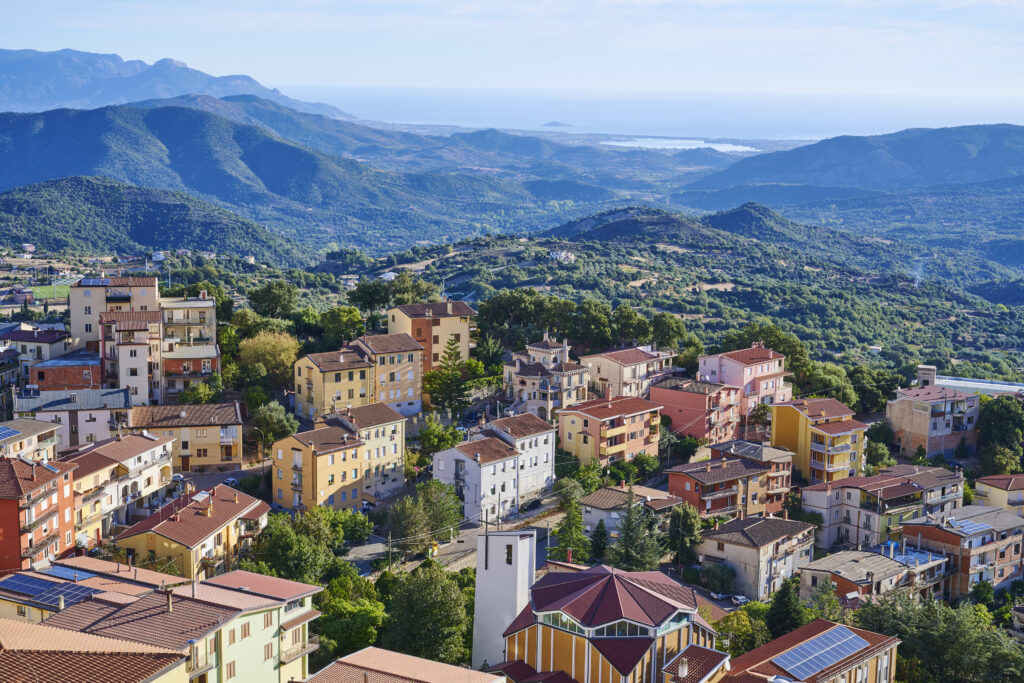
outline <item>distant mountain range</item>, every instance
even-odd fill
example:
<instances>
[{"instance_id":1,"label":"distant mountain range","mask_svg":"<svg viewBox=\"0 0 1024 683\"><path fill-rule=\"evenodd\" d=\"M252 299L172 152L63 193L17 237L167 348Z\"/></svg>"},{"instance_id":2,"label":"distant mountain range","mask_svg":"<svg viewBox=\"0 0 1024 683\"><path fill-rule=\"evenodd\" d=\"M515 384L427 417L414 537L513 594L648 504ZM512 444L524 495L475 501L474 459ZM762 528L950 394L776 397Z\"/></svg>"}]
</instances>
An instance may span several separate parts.
<instances>
[{"instance_id":1,"label":"distant mountain range","mask_svg":"<svg viewBox=\"0 0 1024 683\"><path fill-rule=\"evenodd\" d=\"M300 111L319 114L333 118L354 118L348 114L330 105L304 102L287 97L275 89L267 88L247 75L212 76L172 59L162 59L151 65L139 60L126 61L116 54L101 54L65 49L51 52L31 50L0 50L0 111L40 111L58 108L91 108L148 99L173 97L184 94L197 94L218 97L243 94L257 95Z\"/></svg>"}]
</instances>

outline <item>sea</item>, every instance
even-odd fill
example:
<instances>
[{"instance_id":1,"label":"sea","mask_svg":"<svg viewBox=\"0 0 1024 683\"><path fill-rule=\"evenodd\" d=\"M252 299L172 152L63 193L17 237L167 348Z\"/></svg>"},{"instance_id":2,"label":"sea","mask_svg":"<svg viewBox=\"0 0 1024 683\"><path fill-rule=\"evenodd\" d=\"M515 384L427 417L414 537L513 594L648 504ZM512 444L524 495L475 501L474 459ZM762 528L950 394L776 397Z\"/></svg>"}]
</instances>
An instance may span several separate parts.
<instances>
[{"instance_id":1,"label":"sea","mask_svg":"<svg viewBox=\"0 0 1024 683\"><path fill-rule=\"evenodd\" d=\"M291 97L329 103L361 119L396 123L570 133L613 136L607 143L635 146L683 148L735 144L753 140L811 140L844 135L876 135L914 127L936 127L990 123L1024 124L1024 98L905 97L899 96L711 93L675 94L612 92L599 93L515 90L281 86ZM725 148L721 151L745 151Z\"/></svg>"}]
</instances>

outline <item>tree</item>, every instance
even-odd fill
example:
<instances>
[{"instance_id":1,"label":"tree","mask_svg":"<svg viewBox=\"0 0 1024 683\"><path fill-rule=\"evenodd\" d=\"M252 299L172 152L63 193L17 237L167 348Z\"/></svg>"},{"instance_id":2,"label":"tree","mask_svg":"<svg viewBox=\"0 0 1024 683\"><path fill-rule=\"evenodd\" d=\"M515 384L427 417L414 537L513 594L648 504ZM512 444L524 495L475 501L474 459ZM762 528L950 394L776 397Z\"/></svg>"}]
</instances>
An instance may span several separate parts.
<instances>
[{"instance_id":1,"label":"tree","mask_svg":"<svg viewBox=\"0 0 1024 683\"><path fill-rule=\"evenodd\" d=\"M248 376L254 371L258 373L257 366L262 367L266 382L272 388L282 389L288 386L292 380L293 367L296 361L299 348L297 340L289 334L282 332L260 332L255 337L243 340L239 346L239 367Z\"/></svg>"},{"instance_id":2,"label":"tree","mask_svg":"<svg viewBox=\"0 0 1024 683\"><path fill-rule=\"evenodd\" d=\"M749 424L760 426L766 426L769 424L771 416L771 407L765 403L758 403L750 412L747 418L748 425Z\"/></svg>"},{"instance_id":3,"label":"tree","mask_svg":"<svg viewBox=\"0 0 1024 683\"><path fill-rule=\"evenodd\" d=\"M889 447L882 443L873 441L869 441L865 449L866 464L875 468L889 467L896 464L895 460L891 455Z\"/></svg>"},{"instance_id":4,"label":"tree","mask_svg":"<svg viewBox=\"0 0 1024 683\"><path fill-rule=\"evenodd\" d=\"M702 578L706 587L712 592L729 594L735 592L735 585L736 575L734 570L729 566L725 564L715 563L711 563L702 571Z\"/></svg>"},{"instance_id":5,"label":"tree","mask_svg":"<svg viewBox=\"0 0 1024 683\"><path fill-rule=\"evenodd\" d=\"M417 553L426 549L432 541L430 521L422 506L412 497L406 497L401 499L387 510L386 525L391 536L395 547L407 553Z\"/></svg>"},{"instance_id":6,"label":"tree","mask_svg":"<svg viewBox=\"0 0 1024 683\"><path fill-rule=\"evenodd\" d=\"M777 638L802 626L805 620L804 611L799 598L799 579L795 577L783 581L779 590L773 595L769 609L767 622L773 638Z\"/></svg>"},{"instance_id":7,"label":"tree","mask_svg":"<svg viewBox=\"0 0 1024 683\"><path fill-rule=\"evenodd\" d=\"M215 393L207 382L197 382L191 384L187 387L178 395L178 404L206 404L215 401Z\"/></svg>"},{"instance_id":8,"label":"tree","mask_svg":"<svg viewBox=\"0 0 1024 683\"><path fill-rule=\"evenodd\" d=\"M483 335L476 347L475 352L476 358L484 364L488 368L498 368L500 373L500 367L504 350L499 339L490 335Z\"/></svg>"},{"instance_id":9,"label":"tree","mask_svg":"<svg viewBox=\"0 0 1024 683\"><path fill-rule=\"evenodd\" d=\"M572 501L566 507L563 518L556 530L557 544L548 550L548 557L557 561L570 561L576 563L583 563L588 559L590 551L590 542L584 532L581 507L579 501Z\"/></svg>"},{"instance_id":10,"label":"tree","mask_svg":"<svg viewBox=\"0 0 1024 683\"><path fill-rule=\"evenodd\" d=\"M585 495L589 495L604 485L604 481L601 474L602 469L598 462L592 462L585 465L581 465L574 478L579 482L583 489Z\"/></svg>"},{"instance_id":11,"label":"tree","mask_svg":"<svg viewBox=\"0 0 1024 683\"><path fill-rule=\"evenodd\" d=\"M400 575L398 584L388 606L389 612L380 640L385 648L436 661L452 664L462 663L469 657L463 642L467 619L465 598L457 582L439 565L431 563L414 572Z\"/></svg>"},{"instance_id":12,"label":"tree","mask_svg":"<svg viewBox=\"0 0 1024 683\"><path fill-rule=\"evenodd\" d=\"M979 465L984 475L1003 474L1013 474L1021 472L1021 457L1009 447L990 444L981 449L979 456Z\"/></svg>"},{"instance_id":13,"label":"tree","mask_svg":"<svg viewBox=\"0 0 1024 683\"><path fill-rule=\"evenodd\" d=\"M678 569L684 564L692 564L696 558L696 548L702 540L701 529L701 522L699 512L694 506L685 503L672 508L669 527L669 550L673 555L673 559Z\"/></svg>"},{"instance_id":14,"label":"tree","mask_svg":"<svg viewBox=\"0 0 1024 683\"><path fill-rule=\"evenodd\" d=\"M294 415L286 411L280 403L274 401L259 407L251 413L251 426L262 431L267 442L272 442L295 433L299 425L298 421Z\"/></svg>"},{"instance_id":15,"label":"tree","mask_svg":"<svg viewBox=\"0 0 1024 683\"><path fill-rule=\"evenodd\" d=\"M640 452L633 458L632 463L636 468L640 479L644 481L657 472L659 465L658 460L644 452Z\"/></svg>"},{"instance_id":16,"label":"tree","mask_svg":"<svg viewBox=\"0 0 1024 683\"><path fill-rule=\"evenodd\" d=\"M389 306L392 299L391 289L386 281L376 279L361 279L347 295L348 301L364 313L373 313Z\"/></svg>"},{"instance_id":17,"label":"tree","mask_svg":"<svg viewBox=\"0 0 1024 683\"><path fill-rule=\"evenodd\" d=\"M818 586L811 595L809 608L815 619L824 619L841 623L849 623L849 611L842 606L836 594L837 585L827 576Z\"/></svg>"},{"instance_id":18,"label":"tree","mask_svg":"<svg viewBox=\"0 0 1024 683\"><path fill-rule=\"evenodd\" d=\"M609 564L625 571L645 571L657 569L663 553L660 541L659 534L653 524L650 524L644 506L638 504L630 487L624 510L621 514L618 538L615 544L609 550Z\"/></svg>"},{"instance_id":19,"label":"tree","mask_svg":"<svg viewBox=\"0 0 1024 683\"><path fill-rule=\"evenodd\" d=\"M663 420L659 428L658 457L663 460L668 460L677 448L679 440L670 430L665 423L667 417L663 416Z\"/></svg>"},{"instance_id":20,"label":"tree","mask_svg":"<svg viewBox=\"0 0 1024 683\"><path fill-rule=\"evenodd\" d=\"M865 435L869 441L888 445L892 443L894 436L893 432L886 419L882 419L874 423L866 430Z\"/></svg>"},{"instance_id":21,"label":"tree","mask_svg":"<svg viewBox=\"0 0 1024 683\"><path fill-rule=\"evenodd\" d=\"M572 502L576 502L584 497L584 491L582 486L579 482L572 478L568 478L557 479L553 487L554 492L559 498L560 502L560 506L563 510Z\"/></svg>"},{"instance_id":22,"label":"tree","mask_svg":"<svg viewBox=\"0 0 1024 683\"><path fill-rule=\"evenodd\" d=\"M737 610L715 622L714 627L718 634L718 642L723 644L727 653L732 657L737 657L768 642L772 638L766 623L758 619L751 618L745 610Z\"/></svg>"},{"instance_id":23,"label":"tree","mask_svg":"<svg viewBox=\"0 0 1024 683\"><path fill-rule=\"evenodd\" d=\"M331 549L314 538L298 533L291 516L281 513L270 513L267 526L259 533L255 549L255 555L268 565L278 576L299 582L319 585L323 576L335 558Z\"/></svg>"},{"instance_id":24,"label":"tree","mask_svg":"<svg viewBox=\"0 0 1024 683\"><path fill-rule=\"evenodd\" d=\"M954 451L954 458L958 460L966 459L970 454L969 448L967 444L966 439L962 436Z\"/></svg>"},{"instance_id":25,"label":"tree","mask_svg":"<svg viewBox=\"0 0 1024 683\"><path fill-rule=\"evenodd\" d=\"M461 510L462 506L453 485L444 483L438 480L431 480L417 485L416 496L416 502L422 509L427 519L429 527L433 535L433 540L440 542L450 542L453 536L457 534L463 518Z\"/></svg>"},{"instance_id":26,"label":"tree","mask_svg":"<svg viewBox=\"0 0 1024 683\"><path fill-rule=\"evenodd\" d=\"M609 465L607 469L607 477L616 485L632 484L637 480L639 473L637 466L631 461L625 460L616 460Z\"/></svg>"},{"instance_id":27,"label":"tree","mask_svg":"<svg viewBox=\"0 0 1024 683\"><path fill-rule=\"evenodd\" d=\"M315 656L311 656L311 669L322 668L338 657L344 656L374 644L387 615L383 604L379 600L364 598L350 600L330 595L321 599L320 610L322 614L315 624L320 638L320 647Z\"/></svg>"},{"instance_id":28,"label":"tree","mask_svg":"<svg viewBox=\"0 0 1024 683\"><path fill-rule=\"evenodd\" d=\"M413 275L410 271L403 269L397 271L396 277L388 283L393 305L399 305L435 301L440 301L440 293L437 286Z\"/></svg>"},{"instance_id":29,"label":"tree","mask_svg":"<svg viewBox=\"0 0 1024 683\"><path fill-rule=\"evenodd\" d=\"M591 555L596 559L602 559L608 547L609 537L605 523L603 518L598 521L591 535L590 541L591 545L590 550Z\"/></svg>"},{"instance_id":30,"label":"tree","mask_svg":"<svg viewBox=\"0 0 1024 683\"><path fill-rule=\"evenodd\" d=\"M263 285L249 292L247 296L251 307L258 315L270 318L288 318L298 305L298 288L292 283L280 279L267 282Z\"/></svg>"},{"instance_id":31,"label":"tree","mask_svg":"<svg viewBox=\"0 0 1024 683\"><path fill-rule=\"evenodd\" d=\"M812 361L806 372L802 374L801 390L805 393L812 393L823 396L835 398L848 406L855 406L858 401L858 395L846 373L843 367L833 363Z\"/></svg>"},{"instance_id":32,"label":"tree","mask_svg":"<svg viewBox=\"0 0 1024 683\"><path fill-rule=\"evenodd\" d=\"M676 349L679 341L685 337L687 333L683 320L678 315L662 311L655 313L651 320L651 327L652 341L657 344L658 348L663 350Z\"/></svg>"},{"instance_id":33,"label":"tree","mask_svg":"<svg viewBox=\"0 0 1024 683\"><path fill-rule=\"evenodd\" d=\"M429 394L431 403L436 406L443 407L452 419L470 405L469 392L465 370L458 341L452 335L447 342L438 367L423 374L423 391Z\"/></svg>"},{"instance_id":34,"label":"tree","mask_svg":"<svg viewBox=\"0 0 1024 683\"><path fill-rule=\"evenodd\" d=\"M445 426L433 415L428 415L419 435L420 452L428 458L435 453L453 447L462 441L462 433L456 425Z\"/></svg>"},{"instance_id":35,"label":"tree","mask_svg":"<svg viewBox=\"0 0 1024 683\"><path fill-rule=\"evenodd\" d=\"M358 309L352 306L336 306L320 314L319 324L323 331L323 343L327 348L336 349L353 340L364 332L364 326L362 317Z\"/></svg>"},{"instance_id":36,"label":"tree","mask_svg":"<svg viewBox=\"0 0 1024 683\"><path fill-rule=\"evenodd\" d=\"M986 580L981 580L974 584L970 592L971 600L977 604L983 605L987 607L991 607L994 601L994 591L992 583Z\"/></svg>"},{"instance_id":37,"label":"tree","mask_svg":"<svg viewBox=\"0 0 1024 683\"><path fill-rule=\"evenodd\" d=\"M623 304L616 308L612 316L612 322L615 338L621 343L629 345L646 343L650 340L652 331L650 322L629 305Z\"/></svg>"},{"instance_id":38,"label":"tree","mask_svg":"<svg viewBox=\"0 0 1024 683\"><path fill-rule=\"evenodd\" d=\"M927 458L927 451L923 445L918 445L914 452L914 455L912 459L912 463L916 465L925 465L928 463Z\"/></svg>"},{"instance_id":39,"label":"tree","mask_svg":"<svg viewBox=\"0 0 1024 683\"><path fill-rule=\"evenodd\" d=\"M611 320L612 312L608 305L593 299L586 299L579 306L573 320L573 328L571 336L576 343L590 349L604 349L610 345L612 336L612 324Z\"/></svg>"},{"instance_id":40,"label":"tree","mask_svg":"<svg viewBox=\"0 0 1024 683\"><path fill-rule=\"evenodd\" d=\"M982 401L979 408L978 429L980 445L984 447L1000 446L1011 450L1019 459L1024 451L1021 446L1024 441L1024 409L1016 396L1005 395L989 400Z\"/></svg>"}]
</instances>

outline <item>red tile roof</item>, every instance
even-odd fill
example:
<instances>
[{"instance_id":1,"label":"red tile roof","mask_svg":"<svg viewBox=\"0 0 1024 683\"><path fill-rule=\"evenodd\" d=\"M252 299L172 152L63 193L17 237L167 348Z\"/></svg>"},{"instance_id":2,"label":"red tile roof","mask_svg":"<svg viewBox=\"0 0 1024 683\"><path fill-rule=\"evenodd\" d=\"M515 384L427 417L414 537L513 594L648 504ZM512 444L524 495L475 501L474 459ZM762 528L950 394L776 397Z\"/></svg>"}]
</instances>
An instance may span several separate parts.
<instances>
[{"instance_id":1,"label":"red tile roof","mask_svg":"<svg viewBox=\"0 0 1024 683\"><path fill-rule=\"evenodd\" d=\"M329 453L344 449L355 448L364 444L353 431L346 427L340 426L336 421L326 426L292 435L293 438L299 441L304 445L311 445L316 453Z\"/></svg>"},{"instance_id":2,"label":"red tile roof","mask_svg":"<svg viewBox=\"0 0 1024 683\"><path fill-rule=\"evenodd\" d=\"M729 654L692 644L686 647L680 654L665 666L663 673L671 676L671 683L700 683L729 660ZM687 674L680 676L680 667L685 659Z\"/></svg>"},{"instance_id":3,"label":"red tile roof","mask_svg":"<svg viewBox=\"0 0 1024 683\"><path fill-rule=\"evenodd\" d=\"M812 428L824 432L830 435L837 435L867 429L867 425L856 420L850 419L810 425Z\"/></svg>"},{"instance_id":4,"label":"red tile roof","mask_svg":"<svg viewBox=\"0 0 1024 683\"><path fill-rule=\"evenodd\" d=\"M117 540L149 532L155 533L190 548L197 546L211 536L243 516L258 505L262 501L220 483L211 489L190 494L173 501L118 536Z\"/></svg>"},{"instance_id":5,"label":"red tile roof","mask_svg":"<svg viewBox=\"0 0 1024 683\"><path fill-rule=\"evenodd\" d=\"M621 416L627 416L645 412L649 412L660 409L662 405L637 397L618 396L610 399L604 398L595 399L575 404L567 408L562 409L557 412L561 414L578 412L600 420L612 419Z\"/></svg>"},{"instance_id":6,"label":"red tile roof","mask_svg":"<svg viewBox=\"0 0 1024 683\"><path fill-rule=\"evenodd\" d=\"M795 408L812 418L826 417L827 418L853 416L854 412L844 404L833 398L806 398L776 403L775 406L790 406Z\"/></svg>"},{"instance_id":7,"label":"red tile roof","mask_svg":"<svg viewBox=\"0 0 1024 683\"><path fill-rule=\"evenodd\" d=\"M762 363L773 360L778 360L785 359L785 356L771 349L760 346L753 346L749 348L723 352L717 355L726 357L746 365L752 365Z\"/></svg>"},{"instance_id":8,"label":"red tile roof","mask_svg":"<svg viewBox=\"0 0 1024 683\"><path fill-rule=\"evenodd\" d=\"M323 587L260 574L242 570L235 570L205 580L204 583L244 590L248 592L287 601L320 592Z\"/></svg>"},{"instance_id":9,"label":"red tile roof","mask_svg":"<svg viewBox=\"0 0 1024 683\"><path fill-rule=\"evenodd\" d=\"M34 492L47 485L55 479L62 478L64 474L77 469L77 464L57 461L51 461L45 465L41 462L34 465L29 464L18 458L0 458L0 499L19 499L30 493Z\"/></svg>"},{"instance_id":10,"label":"red tile roof","mask_svg":"<svg viewBox=\"0 0 1024 683\"><path fill-rule=\"evenodd\" d=\"M490 683L501 680L501 676L485 673L462 667L436 662L406 654L371 646L340 658L307 680L306 683Z\"/></svg>"},{"instance_id":11,"label":"red tile roof","mask_svg":"<svg viewBox=\"0 0 1024 683\"><path fill-rule=\"evenodd\" d=\"M596 354L584 357L585 358L601 357L612 361L620 365L631 365L638 364L654 360L663 357L663 354L654 353L638 348L630 348Z\"/></svg>"},{"instance_id":12,"label":"red tile roof","mask_svg":"<svg viewBox=\"0 0 1024 683\"><path fill-rule=\"evenodd\" d=\"M124 563L117 563L87 556L65 558L56 560L54 564L62 566L111 577L120 582L129 582L146 585L153 587L179 582L181 578L175 576L151 570L134 567Z\"/></svg>"},{"instance_id":13,"label":"red tile roof","mask_svg":"<svg viewBox=\"0 0 1024 683\"><path fill-rule=\"evenodd\" d=\"M371 367L371 363L355 350L346 348L336 351L311 354L306 355L318 368L322 372L330 372Z\"/></svg>"},{"instance_id":14,"label":"red tile roof","mask_svg":"<svg viewBox=\"0 0 1024 683\"><path fill-rule=\"evenodd\" d=\"M1002 490L1009 491L1024 490L1024 475L989 475L977 479L977 483L982 483Z\"/></svg>"},{"instance_id":15,"label":"red tile roof","mask_svg":"<svg viewBox=\"0 0 1024 683\"><path fill-rule=\"evenodd\" d=\"M501 439L492 436L458 444L455 448L461 453L475 459L479 454L479 463L484 464L494 462L518 455L518 451L513 447Z\"/></svg>"},{"instance_id":16,"label":"red tile roof","mask_svg":"<svg viewBox=\"0 0 1024 683\"><path fill-rule=\"evenodd\" d=\"M532 413L527 412L519 415L493 420L488 426L497 427L515 439L524 438L552 431L556 428Z\"/></svg>"},{"instance_id":17,"label":"red tile roof","mask_svg":"<svg viewBox=\"0 0 1024 683\"><path fill-rule=\"evenodd\" d=\"M445 317L459 317L476 315L476 311L463 301L450 301L448 302L436 302L398 305L397 308L410 318L417 318L432 317L436 318Z\"/></svg>"},{"instance_id":18,"label":"red tile roof","mask_svg":"<svg viewBox=\"0 0 1024 683\"><path fill-rule=\"evenodd\" d=\"M122 323L158 323L161 319L161 311L104 311L99 313L99 319L101 323L107 322Z\"/></svg>"},{"instance_id":19,"label":"red tile roof","mask_svg":"<svg viewBox=\"0 0 1024 683\"><path fill-rule=\"evenodd\" d=\"M337 413L348 419L359 429L364 429L403 420L406 418L386 404L378 402L366 405L351 407Z\"/></svg>"},{"instance_id":20,"label":"red tile roof","mask_svg":"<svg viewBox=\"0 0 1024 683\"><path fill-rule=\"evenodd\" d=\"M235 425L242 424L240 406L238 402L229 402L225 403L148 406L137 406L132 408L130 416L130 426L134 428L150 428L154 429L180 427Z\"/></svg>"},{"instance_id":21,"label":"red tile roof","mask_svg":"<svg viewBox=\"0 0 1024 683\"><path fill-rule=\"evenodd\" d=\"M817 484L806 487L802 490L825 491L830 487L835 489L844 488L857 488L873 494L884 499L896 498L918 492L923 492L927 490L906 477L878 474L880 475L847 477L836 482Z\"/></svg>"},{"instance_id":22,"label":"red tile roof","mask_svg":"<svg viewBox=\"0 0 1024 683\"><path fill-rule=\"evenodd\" d=\"M425 348L409 335L405 333L398 334L386 334L362 336L357 338L354 343L362 343L372 354L383 354L407 352L421 351Z\"/></svg>"}]
</instances>

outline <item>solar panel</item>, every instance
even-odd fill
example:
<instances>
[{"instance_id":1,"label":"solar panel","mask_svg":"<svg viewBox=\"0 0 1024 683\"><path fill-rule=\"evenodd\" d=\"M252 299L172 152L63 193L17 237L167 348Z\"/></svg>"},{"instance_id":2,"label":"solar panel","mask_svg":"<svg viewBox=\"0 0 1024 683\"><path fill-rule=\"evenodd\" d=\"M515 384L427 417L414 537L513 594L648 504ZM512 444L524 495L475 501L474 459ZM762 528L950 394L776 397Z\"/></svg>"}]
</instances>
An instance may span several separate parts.
<instances>
[{"instance_id":1,"label":"solar panel","mask_svg":"<svg viewBox=\"0 0 1024 683\"><path fill-rule=\"evenodd\" d=\"M49 471L54 473L58 473L59 469L52 465L44 462L42 466Z\"/></svg>"},{"instance_id":2,"label":"solar panel","mask_svg":"<svg viewBox=\"0 0 1024 683\"><path fill-rule=\"evenodd\" d=\"M21 432L10 427L6 426L0 426L0 440L3 440L17 436L21 434Z\"/></svg>"},{"instance_id":3,"label":"solar panel","mask_svg":"<svg viewBox=\"0 0 1024 683\"><path fill-rule=\"evenodd\" d=\"M81 281L82 286L105 286L110 284L110 278L83 278Z\"/></svg>"},{"instance_id":4,"label":"solar panel","mask_svg":"<svg viewBox=\"0 0 1024 683\"><path fill-rule=\"evenodd\" d=\"M773 662L798 679L806 680L823 670L867 647L869 643L844 626L837 626L772 659Z\"/></svg>"},{"instance_id":5,"label":"solar panel","mask_svg":"<svg viewBox=\"0 0 1024 683\"><path fill-rule=\"evenodd\" d=\"M992 527L985 523L970 521L964 521L956 523L956 528L961 529L964 533L971 534L991 529Z\"/></svg>"},{"instance_id":6,"label":"solar panel","mask_svg":"<svg viewBox=\"0 0 1024 683\"><path fill-rule=\"evenodd\" d=\"M64 606L68 607L81 601L96 593L102 592L100 590L74 583L60 583L34 597L35 602L48 605L58 606L60 597L63 596L64 600Z\"/></svg>"},{"instance_id":7,"label":"solar panel","mask_svg":"<svg viewBox=\"0 0 1024 683\"><path fill-rule=\"evenodd\" d=\"M83 570L57 565L42 570L43 573L67 580L76 580L80 581L96 577L97 575Z\"/></svg>"},{"instance_id":8,"label":"solar panel","mask_svg":"<svg viewBox=\"0 0 1024 683\"><path fill-rule=\"evenodd\" d=\"M49 581L35 577L15 574L0 581L0 589L7 590L20 593L34 597L54 586L55 582Z\"/></svg>"}]
</instances>

